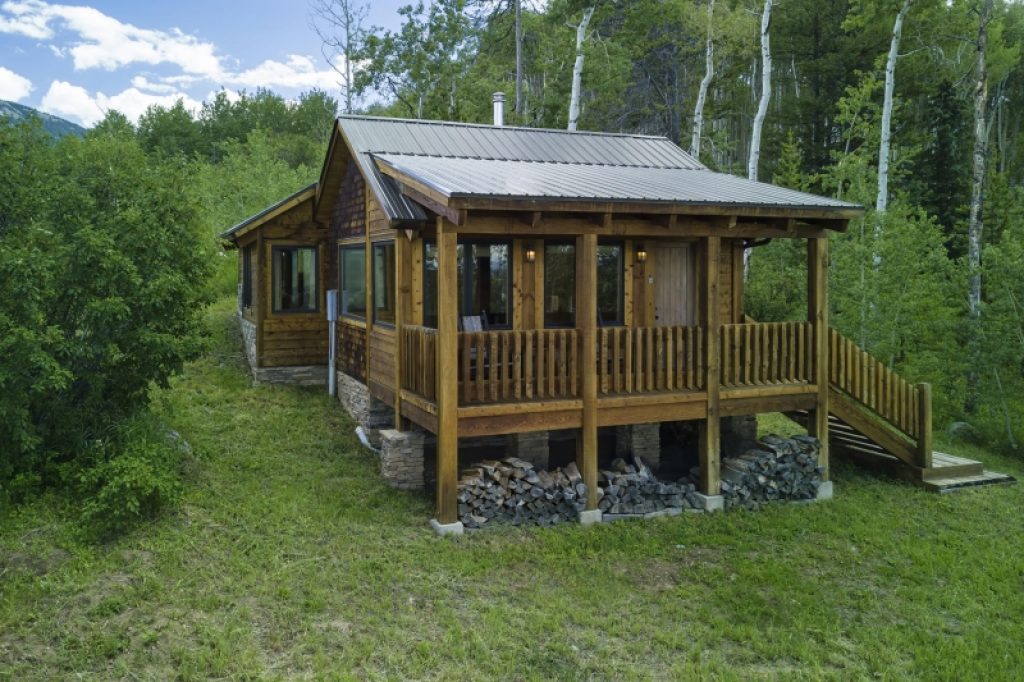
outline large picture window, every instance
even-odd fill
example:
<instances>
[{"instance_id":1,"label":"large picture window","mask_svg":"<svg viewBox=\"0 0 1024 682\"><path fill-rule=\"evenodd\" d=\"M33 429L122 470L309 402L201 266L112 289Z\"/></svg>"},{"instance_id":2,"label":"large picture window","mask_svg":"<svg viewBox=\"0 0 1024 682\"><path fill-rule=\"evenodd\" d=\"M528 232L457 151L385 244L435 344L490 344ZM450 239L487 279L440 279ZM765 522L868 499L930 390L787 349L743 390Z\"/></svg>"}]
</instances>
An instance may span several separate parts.
<instances>
[{"instance_id":1,"label":"large picture window","mask_svg":"<svg viewBox=\"0 0 1024 682\"><path fill-rule=\"evenodd\" d=\"M383 323L395 324L395 246L393 242L373 244L373 281L374 321Z\"/></svg>"},{"instance_id":2,"label":"large picture window","mask_svg":"<svg viewBox=\"0 0 1024 682\"><path fill-rule=\"evenodd\" d=\"M485 328L508 328L511 323L511 242L469 242L457 244L456 251L458 282L458 308L460 316L479 316ZM433 327L437 326L438 258L436 242L427 240L424 244L424 325Z\"/></svg>"},{"instance_id":3,"label":"large picture window","mask_svg":"<svg viewBox=\"0 0 1024 682\"><path fill-rule=\"evenodd\" d=\"M575 244L559 243L546 243L544 249L544 323L546 327L575 327L576 259Z\"/></svg>"},{"instance_id":4,"label":"large picture window","mask_svg":"<svg viewBox=\"0 0 1024 682\"><path fill-rule=\"evenodd\" d=\"M283 247L275 246L272 250L273 312L315 312L317 308L317 251L315 247Z\"/></svg>"},{"instance_id":5,"label":"large picture window","mask_svg":"<svg viewBox=\"0 0 1024 682\"><path fill-rule=\"evenodd\" d=\"M352 317L365 318L366 312L365 246L345 246L339 247L339 310L340 314Z\"/></svg>"},{"instance_id":6,"label":"large picture window","mask_svg":"<svg viewBox=\"0 0 1024 682\"><path fill-rule=\"evenodd\" d=\"M612 244L599 244L597 248L597 301L599 321L600 326L610 326L621 325L625 324L624 305L624 246L620 243Z\"/></svg>"}]
</instances>

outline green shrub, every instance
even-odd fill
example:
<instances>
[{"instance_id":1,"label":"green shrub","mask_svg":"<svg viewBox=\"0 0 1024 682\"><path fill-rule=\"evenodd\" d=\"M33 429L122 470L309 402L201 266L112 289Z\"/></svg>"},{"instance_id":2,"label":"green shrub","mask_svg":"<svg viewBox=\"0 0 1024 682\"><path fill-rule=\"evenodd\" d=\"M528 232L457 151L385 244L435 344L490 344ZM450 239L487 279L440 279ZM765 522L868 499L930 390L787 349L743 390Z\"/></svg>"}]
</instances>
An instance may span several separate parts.
<instances>
[{"instance_id":1,"label":"green shrub","mask_svg":"<svg viewBox=\"0 0 1024 682\"><path fill-rule=\"evenodd\" d=\"M78 469L98 440L105 439L115 425L145 409L152 384L162 385L202 348L202 313L210 297L213 238L204 233L187 190L192 180L187 163L148 159L128 126L103 126L80 139L71 135L55 143L41 133L38 122L14 127L0 120L0 448L0 496L15 500L38 487L64 483L67 467ZM130 479L129 460L105 464L103 477Z\"/></svg>"},{"instance_id":2,"label":"green shrub","mask_svg":"<svg viewBox=\"0 0 1024 682\"><path fill-rule=\"evenodd\" d=\"M182 492L181 473L182 466L191 453L186 443L169 430L153 415L147 412L116 426L109 437L91 443L81 461L70 467L81 501L81 528L93 537L105 537L126 530L139 521L152 517L177 502Z\"/></svg>"}]
</instances>

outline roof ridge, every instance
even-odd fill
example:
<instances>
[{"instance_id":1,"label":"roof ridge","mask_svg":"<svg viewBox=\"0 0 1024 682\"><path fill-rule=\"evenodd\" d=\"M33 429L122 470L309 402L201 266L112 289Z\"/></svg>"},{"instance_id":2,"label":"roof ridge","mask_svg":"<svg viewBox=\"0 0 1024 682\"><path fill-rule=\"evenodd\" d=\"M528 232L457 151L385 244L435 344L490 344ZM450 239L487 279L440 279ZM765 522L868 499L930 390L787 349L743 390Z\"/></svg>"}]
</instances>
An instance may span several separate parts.
<instances>
[{"instance_id":1,"label":"roof ridge","mask_svg":"<svg viewBox=\"0 0 1024 682\"><path fill-rule=\"evenodd\" d=\"M368 150L364 152L374 156L396 156L426 158L440 158L466 160L472 160L519 163L597 167L610 168L634 168L680 170L689 170L709 172L714 172L706 166L699 168L688 168L676 165L658 165L627 163L603 163L583 161L569 161L542 159L509 158L493 156L447 154L435 154L379 150Z\"/></svg>"},{"instance_id":2,"label":"roof ridge","mask_svg":"<svg viewBox=\"0 0 1024 682\"><path fill-rule=\"evenodd\" d=\"M479 128L501 130L584 136L607 137L614 137L665 141L679 147L665 135L655 135L639 133L619 133L600 131L573 131L550 128L537 128L525 126L495 126L491 124L454 121L435 120L348 114L343 114L336 117L339 119L412 124L436 126Z\"/></svg>"}]
</instances>

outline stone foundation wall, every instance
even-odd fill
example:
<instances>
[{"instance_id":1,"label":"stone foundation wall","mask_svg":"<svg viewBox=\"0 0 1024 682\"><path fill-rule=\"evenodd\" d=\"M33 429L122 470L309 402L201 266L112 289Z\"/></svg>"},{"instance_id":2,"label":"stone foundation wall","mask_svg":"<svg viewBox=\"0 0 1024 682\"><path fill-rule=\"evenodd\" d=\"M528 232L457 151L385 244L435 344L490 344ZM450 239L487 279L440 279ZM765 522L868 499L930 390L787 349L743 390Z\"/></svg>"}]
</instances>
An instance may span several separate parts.
<instances>
[{"instance_id":1,"label":"stone foundation wall","mask_svg":"<svg viewBox=\"0 0 1024 682\"><path fill-rule=\"evenodd\" d=\"M380 463L382 476L391 487L403 490L415 490L424 488L424 434L420 431L399 431L392 429L379 430L380 446Z\"/></svg>"},{"instance_id":2,"label":"stone foundation wall","mask_svg":"<svg viewBox=\"0 0 1024 682\"><path fill-rule=\"evenodd\" d=\"M508 436L506 452L508 456L517 457L530 463L538 470L546 470L549 465L549 431L539 431L526 433L512 434Z\"/></svg>"},{"instance_id":3,"label":"stone foundation wall","mask_svg":"<svg viewBox=\"0 0 1024 682\"><path fill-rule=\"evenodd\" d=\"M745 416L725 417L721 419L721 457L737 455L757 446L757 419L755 415L743 415Z\"/></svg>"},{"instance_id":4,"label":"stone foundation wall","mask_svg":"<svg viewBox=\"0 0 1024 682\"><path fill-rule=\"evenodd\" d=\"M238 317L245 353L251 369L256 369L257 364L256 355L256 324L246 319L239 313Z\"/></svg>"},{"instance_id":5,"label":"stone foundation wall","mask_svg":"<svg viewBox=\"0 0 1024 682\"><path fill-rule=\"evenodd\" d=\"M370 396L366 385L349 375L342 372L336 372L337 384L337 396L339 401L348 414L357 422L363 425L367 425L370 402Z\"/></svg>"},{"instance_id":6,"label":"stone foundation wall","mask_svg":"<svg viewBox=\"0 0 1024 682\"><path fill-rule=\"evenodd\" d=\"M661 453L660 430L660 423L638 424L616 427L616 456L625 458L629 455L636 455L642 458L655 472L660 468Z\"/></svg>"}]
</instances>

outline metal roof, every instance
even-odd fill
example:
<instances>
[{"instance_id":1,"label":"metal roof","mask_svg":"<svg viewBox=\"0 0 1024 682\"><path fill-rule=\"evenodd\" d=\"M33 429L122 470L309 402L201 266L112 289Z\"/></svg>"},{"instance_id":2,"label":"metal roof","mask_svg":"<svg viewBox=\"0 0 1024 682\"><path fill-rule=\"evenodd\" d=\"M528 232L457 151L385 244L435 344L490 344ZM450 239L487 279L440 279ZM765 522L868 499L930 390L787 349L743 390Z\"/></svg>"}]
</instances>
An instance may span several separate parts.
<instances>
[{"instance_id":1,"label":"metal roof","mask_svg":"<svg viewBox=\"0 0 1024 682\"><path fill-rule=\"evenodd\" d=\"M386 214L393 220L422 220L427 216L422 207L404 196L395 182L381 175L372 156L397 155L446 159L532 162L573 165L563 170L574 173L585 165L600 168L615 167L706 170L702 164L666 138L652 136L570 131L357 116L343 116L338 119L339 125L365 177L379 199Z\"/></svg>"},{"instance_id":2,"label":"metal roof","mask_svg":"<svg viewBox=\"0 0 1024 682\"><path fill-rule=\"evenodd\" d=\"M376 158L402 175L422 183L449 198L511 198L580 201L674 203L678 204L807 209L860 209L857 205L712 171L705 168L626 165L605 165L559 162L460 158L390 154L375 154Z\"/></svg>"}]
</instances>

